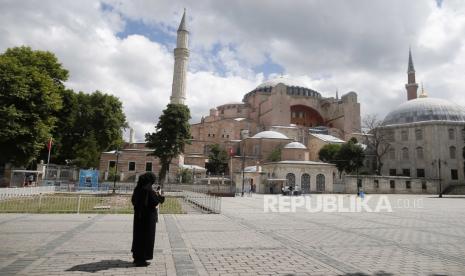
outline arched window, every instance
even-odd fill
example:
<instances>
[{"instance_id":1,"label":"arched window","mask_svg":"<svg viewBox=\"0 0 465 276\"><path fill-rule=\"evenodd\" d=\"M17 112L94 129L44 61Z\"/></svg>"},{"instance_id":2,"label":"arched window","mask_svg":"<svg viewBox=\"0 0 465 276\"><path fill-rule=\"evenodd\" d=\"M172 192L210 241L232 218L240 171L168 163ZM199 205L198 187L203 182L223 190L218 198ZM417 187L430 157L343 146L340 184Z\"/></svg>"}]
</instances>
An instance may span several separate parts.
<instances>
[{"instance_id":1,"label":"arched window","mask_svg":"<svg viewBox=\"0 0 465 276\"><path fill-rule=\"evenodd\" d=\"M317 191L321 192L325 191L325 176L322 174L318 174L316 177Z\"/></svg>"},{"instance_id":2,"label":"arched window","mask_svg":"<svg viewBox=\"0 0 465 276\"><path fill-rule=\"evenodd\" d=\"M415 133L416 140L422 140L423 138L423 131L421 129L417 129L416 128Z\"/></svg>"},{"instance_id":3,"label":"arched window","mask_svg":"<svg viewBox=\"0 0 465 276\"><path fill-rule=\"evenodd\" d=\"M409 152L408 148L404 147L402 150L402 159L404 160L408 160L409 158Z\"/></svg>"},{"instance_id":4,"label":"arched window","mask_svg":"<svg viewBox=\"0 0 465 276\"><path fill-rule=\"evenodd\" d=\"M422 159L424 158L423 149L422 147L417 147L416 149L416 153L417 159Z\"/></svg>"},{"instance_id":5,"label":"arched window","mask_svg":"<svg viewBox=\"0 0 465 276\"><path fill-rule=\"evenodd\" d=\"M449 154L451 159L456 159L456 148L455 146L451 146L450 148L449 146Z\"/></svg>"},{"instance_id":6,"label":"arched window","mask_svg":"<svg viewBox=\"0 0 465 276\"><path fill-rule=\"evenodd\" d=\"M392 148L390 149L389 150L389 159L394 160L395 160L395 150L396 149Z\"/></svg>"},{"instance_id":7,"label":"arched window","mask_svg":"<svg viewBox=\"0 0 465 276\"><path fill-rule=\"evenodd\" d=\"M455 130L451 128L448 130L448 135L450 140L456 139L455 138Z\"/></svg>"},{"instance_id":8,"label":"arched window","mask_svg":"<svg viewBox=\"0 0 465 276\"><path fill-rule=\"evenodd\" d=\"M309 193L310 191L310 175L306 173L303 173L301 177L301 187L302 193Z\"/></svg>"},{"instance_id":9,"label":"arched window","mask_svg":"<svg viewBox=\"0 0 465 276\"><path fill-rule=\"evenodd\" d=\"M286 176L286 178L288 186L290 186L294 188L295 186L295 175L292 173L288 173Z\"/></svg>"}]
</instances>

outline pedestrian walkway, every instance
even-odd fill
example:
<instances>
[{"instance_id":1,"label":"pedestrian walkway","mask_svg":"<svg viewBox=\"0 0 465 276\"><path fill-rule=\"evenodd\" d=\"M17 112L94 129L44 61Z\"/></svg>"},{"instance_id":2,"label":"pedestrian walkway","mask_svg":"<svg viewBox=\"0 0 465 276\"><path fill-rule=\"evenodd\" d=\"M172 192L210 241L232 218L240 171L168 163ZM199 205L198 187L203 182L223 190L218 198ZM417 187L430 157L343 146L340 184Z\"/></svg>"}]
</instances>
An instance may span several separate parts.
<instances>
[{"instance_id":1,"label":"pedestrian walkway","mask_svg":"<svg viewBox=\"0 0 465 276\"><path fill-rule=\"evenodd\" d=\"M0 214L0 275L259 275L463 275L465 270L465 198L438 198L410 195L390 195L389 200L393 203L394 211L390 213L308 213L303 208L294 213L263 212L263 195L254 195L250 197L223 198L222 214L202 214L162 215L157 226L155 258L149 267L133 267L130 250L132 235L132 215L26 214ZM421 202L420 208L407 208L406 203Z\"/></svg>"}]
</instances>

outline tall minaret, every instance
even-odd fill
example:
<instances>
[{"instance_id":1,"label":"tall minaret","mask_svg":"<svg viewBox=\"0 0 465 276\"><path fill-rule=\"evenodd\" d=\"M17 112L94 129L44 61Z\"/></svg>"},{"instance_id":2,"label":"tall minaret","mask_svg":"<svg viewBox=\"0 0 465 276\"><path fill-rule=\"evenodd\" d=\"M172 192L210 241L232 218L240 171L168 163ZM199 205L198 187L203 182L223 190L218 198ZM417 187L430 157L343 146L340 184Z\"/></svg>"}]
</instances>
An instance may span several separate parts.
<instances>
[{"instance_id":1,"label":"tall minaret","mask_svg":"<svg viewBox=\"0 0 465 276\"><path fill-rule=\"evenodd\" d=\"M409 47L409 54L408 69L407 74L408 72L408 82L405 86L407 91L407 96L408 100L416 99L417 95L418 85L415 80L415 71L412 57L411 50Z\"/></svg>"},{"instance_id":2,"label":"tall minaret","mask_svg":"<svg viewBox=\"0 0 465 276\"><path fill-rule=\"evenodd\" d=\"M186 27L186 9L184 11L181 22L177 31L177 44L174 50L174 55L175 59L174 68L172 88L172 94L170 100L172 104L184 104L186 97L186 80L187 66L189 54L188 43L188 37L189 33Z\"/></svg>"}]
</instances>

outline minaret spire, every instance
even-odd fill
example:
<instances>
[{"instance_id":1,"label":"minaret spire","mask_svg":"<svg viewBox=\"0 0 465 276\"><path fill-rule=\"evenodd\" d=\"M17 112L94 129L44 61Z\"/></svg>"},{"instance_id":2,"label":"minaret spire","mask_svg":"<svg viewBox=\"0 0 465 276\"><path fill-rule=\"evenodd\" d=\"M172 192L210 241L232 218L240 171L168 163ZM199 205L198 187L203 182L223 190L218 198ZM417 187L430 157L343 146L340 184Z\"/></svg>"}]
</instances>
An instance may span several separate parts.
<instances>
[{"instance_id":1,"label":"minaret spire","mask_svg":"<svg viewBox=\"0 0 465 276\"><path fill-rule=\"evenodd\" d=\"M409 53L408 68L407 72L408 76L408 82L405 86L407 91L407 98L408 100L412 100L417 98L417 95L418 85L415 80L415 72L411 50L409 47Z\"/></svg>"},{"instance_id":2,"label":"minaret spire","mask_svg":"<svg viewBox=\"0 0 465 276\"><path fill-rule=\"evenodd\" d=\"M177 42L176 47L174 50L174 55L175 59L173 76L172 91L171 97L170 99L172 104L184 104L186 97L186 79L188 59L189 58L188 39L189 33L186 26L186 8L184 11L179 27L177 31Z\"/></svg>"},{"instance_id":3,"label":"minaret spire","mask_svg":"<svg viewBox=\"0 0 465 276\"><path fill-rule=\"evenodd\" d=\"M412 56L411 52L411 48L409 46L409 56L408 67L408 71L407 71L408 73L412 72L415 73L415 72Z\"/></svg>"}]
</instances>

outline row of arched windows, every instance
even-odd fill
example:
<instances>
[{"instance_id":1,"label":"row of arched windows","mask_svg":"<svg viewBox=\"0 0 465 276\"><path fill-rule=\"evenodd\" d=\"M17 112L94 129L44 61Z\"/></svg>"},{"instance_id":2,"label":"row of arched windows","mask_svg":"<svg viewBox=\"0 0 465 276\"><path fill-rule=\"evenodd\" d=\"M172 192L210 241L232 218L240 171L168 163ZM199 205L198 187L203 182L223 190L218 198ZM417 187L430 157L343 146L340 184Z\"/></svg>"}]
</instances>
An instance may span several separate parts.
<instances>
[{"instance_id":1,"label":"row of arched windows","mask_svg":"<svg viewBox=\"0 0 465 276\"><path fill-rule=\"evenodd\" d=\"M301 187L302 193L309 193L310 191L310 182L311 178L309 174L305 173L301 175ZM318 174L316 177L316 187L318 192L322 192L325 191L325 176L322 174ZM295 188L296 180L295 174L293 173L289 173L286 175L287 185L292 187Z\"/></svg>"},{"instance_id":2,"label":"row of arched windows","mask_svg":"<svg viewBox=\"0 0 465 276\"><path fill-rule=\"evenodd\" d=\"M401 149L401 158L402 160L406 160L410 159L410 153L408 148L406 147L405 147ZM417 147L415 150L415 155L416 159L420 159L420 160L424 159L424 151L422 147ZM450 146L449 149L449 158L452 159L456 159L457 157L457 150L455 146ZM388 152L388 155L389 159L394 160L396 159L396 153L395 149L391 148ZM464 157L465 159L465 146L463 149Z\"/></svg>"},{"instance_id":3,"label":"row of arched windows","mask_svg":"<svg viewBox=\"0 0 465 276\"><path fill-rule=\"evenodd\" d=\"M423 130L421 129L415 129L415 139L418 140L423 140ZM406 141L409 140L409 134L408 130L402 130L401 133L401 139L402 141ZM449 129L448 130L448 137L450 140L454 140L456 135L455 134L455 129L451 128ZM462 136L465 137L465 130L463 131L462 132Z\"/></svg>"}]
</instances>

